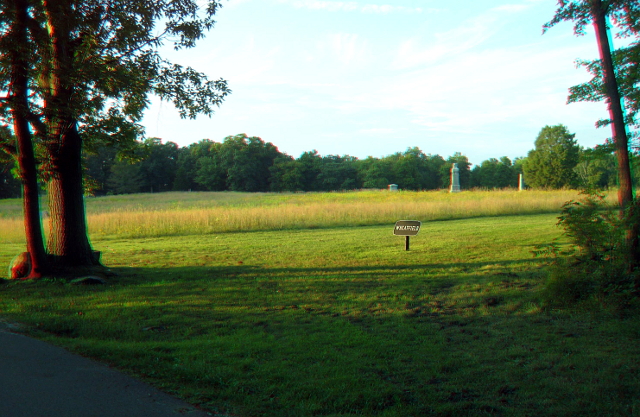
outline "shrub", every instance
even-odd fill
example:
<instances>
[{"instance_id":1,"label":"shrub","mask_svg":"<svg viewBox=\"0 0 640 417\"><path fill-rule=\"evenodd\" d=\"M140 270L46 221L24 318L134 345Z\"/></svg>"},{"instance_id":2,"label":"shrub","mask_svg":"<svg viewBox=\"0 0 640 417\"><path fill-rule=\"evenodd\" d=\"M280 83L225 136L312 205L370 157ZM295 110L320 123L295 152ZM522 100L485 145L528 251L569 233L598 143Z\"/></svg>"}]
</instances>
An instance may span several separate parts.
<instances>
[{"instance_id":1,"label":"shrub","mask_svg":"<svg viewBox=\"0 0 640 417\"><path fill-rule=\"evenodd\" d=\"M606 203L603 196L596 194L588 194L578 201L572 200L564 204L558 221L570 243L564 251L556 242L546 245L539 246L535 254L551 258L551 265L548 278L543 293L543 299L548 306L567 306L585 303L589 305L596 303L604 307L626 308L638 298L639 270L630 268L629 252L625 236L631 222L638 221L631 209L620 214L620 210Z\"/></svg>"}]
</instances>

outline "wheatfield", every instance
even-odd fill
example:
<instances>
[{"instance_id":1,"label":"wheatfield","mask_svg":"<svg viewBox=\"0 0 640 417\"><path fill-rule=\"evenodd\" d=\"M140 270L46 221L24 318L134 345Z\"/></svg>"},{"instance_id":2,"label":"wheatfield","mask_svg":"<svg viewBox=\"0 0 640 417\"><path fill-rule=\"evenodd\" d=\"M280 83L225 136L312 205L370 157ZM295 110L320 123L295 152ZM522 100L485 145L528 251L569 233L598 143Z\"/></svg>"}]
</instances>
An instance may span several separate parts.
<instances>
[{"instance_id":1,"label":"wheatfield","mask_svg":"<svg viewBox=\"0 0 640 417\"><path fill-rule=\"evenodd\" d=\"M145 195L104 197L87 200L87 212L90 237L119 237L126 238L189 235L265 230L340 227L391 224L400 219L431 221L477 217L559 212L562 205L567 201L579 198L578 192L571 190L549 191L526 191L504 190L500 191L469 191L453 194L441 191L419 192L402 192L368 191L337 193L291 193L287 194L265 193L258 194L236 193L172 193ZM2 233L2 241L14 242L25 238L21 218L0 218L0 229Z\"/></svg>"}]
</instances>

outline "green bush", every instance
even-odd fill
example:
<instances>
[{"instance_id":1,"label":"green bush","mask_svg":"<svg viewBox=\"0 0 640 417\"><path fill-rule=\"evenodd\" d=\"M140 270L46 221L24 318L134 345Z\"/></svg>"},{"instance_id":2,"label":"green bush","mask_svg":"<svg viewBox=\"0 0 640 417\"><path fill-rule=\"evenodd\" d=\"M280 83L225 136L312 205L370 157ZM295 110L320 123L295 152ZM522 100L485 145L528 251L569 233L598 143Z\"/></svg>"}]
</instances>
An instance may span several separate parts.
<instances>
[{"instance_id":1,"label":"green bush","mask_svg":"<svg viewBox=\"0 0 640 417\"><path fill-rule=\"evenodd\" d=\"M629 250L625 237L630 224L638 219L632 210L628 210L620 214L620 210L606 203L602 195L590 194L577 201L569 201L563 205L558 225L564 229L564 235L569 238L569 247L563 250L556 242L539 247L535 254L552 258L549 274L542 296L546 306L574 306L578 304L590 305L595 304L616 309L625 308L634 303L638 296L639 271L630 266Z\"/></svg>"}]
</instances>

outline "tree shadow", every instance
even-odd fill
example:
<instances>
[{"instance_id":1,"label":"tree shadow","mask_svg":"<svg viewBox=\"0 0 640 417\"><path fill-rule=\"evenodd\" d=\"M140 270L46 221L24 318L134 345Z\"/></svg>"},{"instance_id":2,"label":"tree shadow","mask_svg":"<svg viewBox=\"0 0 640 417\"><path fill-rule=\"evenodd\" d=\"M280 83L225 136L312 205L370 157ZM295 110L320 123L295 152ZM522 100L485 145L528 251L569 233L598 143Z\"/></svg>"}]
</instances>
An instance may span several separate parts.
<instances>
[{"instance_id":1,"label":"tree shadow","mask_svg":"<svg viewBox=\"0 0 640 417\"><path fill-rule=\"evenodd\" d=\"M375 273L400 273L412 272L437 273L441 275L446 275L446 271L455 274L465 273L473 275L474 272L486 272L488 267L496 275L515 277L518 273L510 271L512 266L520 266L519 271L524 264L527 271L542 264L541 259L519 259L517 260L503 260L491 262L434 263L429 263L410 265L382 265L360 266L320 267L300 268L292 267L267 267L256 265L195 266L173 267L115 267L110 269L117 275L113 282L118 282L121 277L144 276L152 276L159 280L164 280L171 276L180 275L182 280L198 280L205 276L212 278L223 276L241 277L246 276L254 277L262 273L279 277L274 279L290 276L315 276L343 274L347 276L364 276Z\"/></svg>"}]
</instances>

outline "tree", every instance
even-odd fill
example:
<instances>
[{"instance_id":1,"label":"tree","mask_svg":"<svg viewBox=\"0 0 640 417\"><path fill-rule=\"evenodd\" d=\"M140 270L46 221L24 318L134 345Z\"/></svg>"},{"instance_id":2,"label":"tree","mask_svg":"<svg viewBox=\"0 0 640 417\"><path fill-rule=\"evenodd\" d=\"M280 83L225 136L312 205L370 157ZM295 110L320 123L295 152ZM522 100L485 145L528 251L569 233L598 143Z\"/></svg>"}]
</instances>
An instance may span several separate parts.
<instances>
[{"instance_id":1,"label":"tree","mask_svg":"<svg viewBox=\"0 0 640 417\"><path fill-rule=\"evenodd\" d=\"M612 16L614 23L621 29L620 36L635 37L637 41L618 55L627 59L627 64L622 69L624 91L630 99L632 116L637 113L639 93L635 87L638 81L638 71L640 48L638 42L640 27L640 2L636 0L560 0L554 18L543 27L545 31L561 21L573 21L575 35L585 35L584 27L592 23L595 29L600 61L582 62L593 74L594 78L589 84L572 87L569 101L606 101L610 119L597 122L597 126L611 125L612 137L618 164L618 181L619 185L618 200L622 213L627 210L633 218L636 209L634 202L626 119L621 101L621 95L608 36L608 18ZM640 262L639 243L640 224L636 221L632 221L627 232L626 240L630 253L630 264L632 268Z\"/></svg>"},{"instance_id":2,"label":"tree","mask_svg":"<svg viewBox=\"0 0 640 417\"><path fill-rule=\"evenodd\" d=\"M155 192L171 191L175 178L177 166L178 150L178 145L173 142L162 143L161 139L157 138L148 138L142 144L143 152L143 156L140 162L140 172L142 176L142 191Z\"/></svg>"},{"instance_id":3,"label":"tree","mask_svg":"<svg viewBox=\"0 0 640 417\"><path fill-rule=\"evenodd\" d=\"M415 190L420 190L437 189L441 186L443 169L446 162L440 155L430 155L424 154L418 147L408 148L403 154L397 153L389 157L393 162L393 170L395 183L402 189Z\"/></svg>"},{"instance_id":4,"label":"tree","mask_svg":"<svg viewBox=\"0 0 640 417\"><path fill-rule=\"evenodd\" d=\"M105 195L110 191L108 185L112 167L116 162L117 150L111 146L100 145L91 149L83 148L84 183L85 192L94 195Z\"/></svg>"},{"instance_id":5,"label":"tree","mask_svg":"<svg viewBox=\"0 0 640 417\"><path fill-rule=\"evenodd\" d=\"M28 260L23 259L20 268L28 271L20 278L40 278L48 268L48 261L44 245L43 232L39 213L40 208L36 159L28 118L30 90L29 79L31 72L32 58L29 54L32 43L29 37L29 6L27 0L5 1L2 10L0 28L4 29L0 39L0 66L5 70L0 72L0 81L3 86L2 91L9 91L4 100L5 106L0 106L1 115L13 124L16 141L15 145L5 139L10 135L3 135L2 150L17 158L19 175L22 184L25 231L27 246Z\"/></svg>"},{"instance_id":6,"label":"tree","mask_svg":"<svg viewBox=\"0 0 640 417\"><path fill-rule=\"evenodd\" d=\"M282 155L275 159L273 165L269 168L270 172L270 187L271 191L281 192L282 191L303 191L304 187L303 182L304 178L303 173L303 164L288 155Z\"/></svg>"},{"instance_id":7,"label":"tree","mask_svg":"<svg viewBox=\"0 0 640 417\"><path fill-rule=\"evenodd\" d=\"M141 171L139 162L125 160L119 161L112 165L110 175L107 181L107 184L111 192L115 194L128 194L139 193L143 191L144 177Z\"/></svg>"},{"instance_id":8,"label":"tree","mask_svg":"<svg viewBox=\"0 0 640 417\"><path fill-rule=\"evenodd\" d=\"M327 191L350 190L358 188L358 185L356 181L357 173L355 166L356 158L348 155L341 156L337 155L328 155L322 158L322 165L318 179L322 185L322 190Z\"/></svg>"},{"instance_id":9,"label":"tree","mask_svg":"<svg viewBox=\"0 0 640 417\"><path fill-rule=\"evenodd\" d=\"M0 199L9 198L16 198L20 197L21 189L21 182L13 176L16 169L16 162L14 158L5 153L0 152ZM0 144L10 144L15 143L15 139L11 133L10 129L5 126L0 126Z\"/></svg>"},{"instance_id":10,"label":"tree","mask_svg":"<svg viewBox=\"0 0 640 417\"><path fill-rule=\"evenodd\" d=\"M245 191L252 192L269 190L270 169L273 165L275 160L282 155L274 145L269 142L265 143L260 137L248 137L245 133L233 136L229 136L225 138L220 149L220 162L226 173L227 189L234 191Z\"/></svg>"},{"instance_id":11,"label":"tree","mask_svg":"<svg viewBox=\"0 0 640 417\"><path fill-rule=\"evenodd\" d=\"M20 182L14 177L12 173L13 169L13 161L9 162L4 162L0 161L0 199L15 198L19 198L21 194L20 190L21 186Z\"/></svg>"},{"instance_id":12,"label":"tree","mask_svg":"<svg viewBox=\"0 0 640 417\"><path fill-rule=\"evenodd\" d=\"M196 158L196 169L195 182L199 184L204 190L213 191L222 191L227 189L227 175L226 168L222 160L221 152L222 144L208 140L204 140L199 142L196 146L192 146L192 153Z\"/></svg>"},{"instance_id":13,"label":"tree","mask_svg":"<svg viewBox=\"0 0 640 417\"><path fill-rule=\"evenodd\" d=\"M385 158L383 160L369 156L368 158L359 161L357 165L358 175L363 188L367 189L371 188L378 189L383 189L387 188L389 184L393 183L392 178L393 178L392 165L391 161Z\"/></svg>"},{"instance_id":14,"label":"tree","mask_svg":"<svg viewBox=\"0 0 640 417\"><path fill-rule=\"evenodd\" d=\"M610 146L597 146L592 149L581 149L579 157L579 162L576 166L575 170L581 187L587 190L603 190L616 185L617 174L615 156Z\"/></svg>"},{"instance_id":15,"label":"tree","mask_svg":"<svg viewBox=\"0 0 640 417\"><path fill-rule=\"evenodd\" d=\"M14 92L6 98L2 116L14 123L19 144L25 136L17 132L28 130L25 119L36 134L35 142L42 155L41 168L48 185L51 220L51 230L47 244L50 259L59 269L98 264L88 240L83 200L81 154L85 140L100 140L106 143L132 142L142 133L138 123L148 103L147 95L153 93L174 103L183 117L194 117L198 114L212 114L214 106L219 105L230 91L224 80L210 81L201 73L168 62L159 56L158 49L168 38L172 38L176 49L192 47L214 24L213 17L219 5L215 0L209 0L203 9L196 0L161 2L146 0L44 0L40 2L25 0L1 0L4 24L0 28L0 57L16 56L15 60L3 59L0 63L7 70L14 62L23 68L11 76L4 70L0 79L1 90ZM34 160L23 164L23 172L36 165ZM29 87L31 94L15 93ZM26 96L28 103L17 100ZM2 148L11 152L18 153L6 147Z\"/></svg>"},{"instance_id":16,"label":"tree","mask_svg":"<svg viewBox=\"0 0 640 417\"><path fill-rule=\"evenodd\" d=\"M172 187L173 191L182 191L199 190L204 189L195 181L197 170L197 163L198 157L195 148L198 146L197 142L186 147L179 148L178 152L176 173Z\"/></svg>"},{"instance_id":17,"label":"tree","mask_svg":"<svg viewBox=\"0 0 640 417\"><path fill-rule=\"evenodd\" d=\"M535 188L542 188L557 189L565 187L574 187L576 183L576 175L574 169L579 159L579 147L575 139L575 134L571 134L563 124L554 126L545 126L540 132L535 142L535 149L530 151L524 165L524 174L528 185Z\"/></svg>"},{"instance_id":18,"label":"tree","mask_svg":"<svg viewBox=\"0 0 640 417\"><path fill-rule=\"evenodd\" d=\"M302 171L303 191L320 191L322 188L322 182L319 177L322 169L323 159L318 153L316 149L303 153L297 160L302 166Z\"/></svg>"},{"instance_id":19,"label":"tree","mask_svg":"<svg viewBox=\"0 0 640 417\"><path fill-rule=\"evenodd\" d=\"M473 186L491 189L497 189L511 187L517 187L518 175L516 168L508 157L504 156L499 159L493 158L484 161L479 165L475 166L471 173L471 182Z\"/></svg>"}]
</instances>

